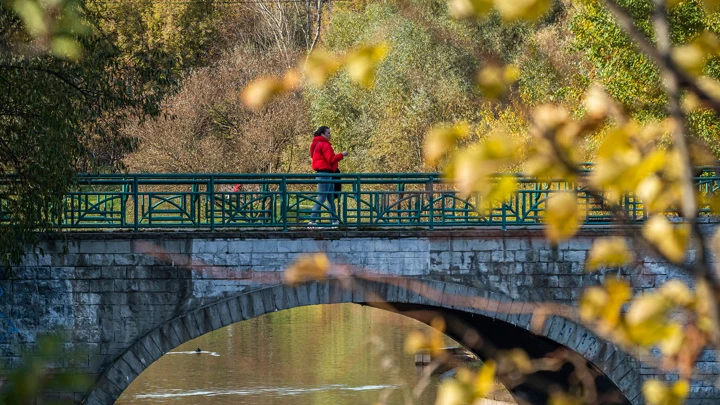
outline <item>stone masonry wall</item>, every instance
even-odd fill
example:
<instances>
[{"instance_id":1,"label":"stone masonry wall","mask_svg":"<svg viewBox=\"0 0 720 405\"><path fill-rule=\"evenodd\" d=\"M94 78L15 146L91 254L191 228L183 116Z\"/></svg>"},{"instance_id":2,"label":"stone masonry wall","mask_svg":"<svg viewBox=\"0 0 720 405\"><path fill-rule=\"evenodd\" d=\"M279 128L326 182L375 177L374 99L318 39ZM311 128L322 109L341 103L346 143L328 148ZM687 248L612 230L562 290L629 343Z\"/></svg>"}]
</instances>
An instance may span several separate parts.
<instances>
[{"instance_id":1,"label":"stone masonry wall","mask_svg":"<svg viewBox=\"0 0 720 405\"><path fill-rule=\"evenodd\" d=\"M10 331L0 343L0 354L7 370L17 367L23 357L35 350L38 335L64 331L67 351L77 349L84 355L74 364L93 374L99 374L135 341L168 320L225 297L280 283L283 270L303 253L326 252L335 265L346 265L352 272L452 282L502 294L516 300L547 301L576 305L584 287L598 284L603 277L617 275L617 271L586 274L583 269L587 252L595 238L606 235L604 231L584 232L577 238L554 247L549 245L539 230L447 231L354 231L267 233L156 233L120 234L111 233L65 234L63 239L42 242L42 253L28 255L9 278L0 280L0 315L0 336ZM619 272L638 292L658 286L670 279L679 278L692 285L692 280L675 269L638 249L636 264ZM694 398L718 403L720 395L710 383L719 373L715 353L706 352L699 366L708 381L697 381L692 388ZM651 376L658 372L652 368L643 366L642 373ZM80 401L83 393L76 393L74 399Z\"/></svg>"}]
</instances>

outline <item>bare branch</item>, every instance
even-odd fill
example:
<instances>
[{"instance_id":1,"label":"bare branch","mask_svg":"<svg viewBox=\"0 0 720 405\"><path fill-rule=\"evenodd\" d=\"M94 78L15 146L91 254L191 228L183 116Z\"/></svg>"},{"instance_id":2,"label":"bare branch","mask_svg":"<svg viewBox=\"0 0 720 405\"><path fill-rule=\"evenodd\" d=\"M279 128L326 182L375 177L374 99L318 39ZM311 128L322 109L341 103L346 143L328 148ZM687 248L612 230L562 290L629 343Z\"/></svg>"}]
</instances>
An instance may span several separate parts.
<instances>
[{"instance_id":1,"label":"bare branch","mask_svg":"<svg viewBox=\"0 0 720 405\"><path fill-rule=\"evenodd\" d=\"M322 7L324 0L317 0L317 13L316 26L317 24L316 30L315 37L312 43L308 52L308 57L312 53L319 39L321 30Z\"/></svg>"}]
</instances>

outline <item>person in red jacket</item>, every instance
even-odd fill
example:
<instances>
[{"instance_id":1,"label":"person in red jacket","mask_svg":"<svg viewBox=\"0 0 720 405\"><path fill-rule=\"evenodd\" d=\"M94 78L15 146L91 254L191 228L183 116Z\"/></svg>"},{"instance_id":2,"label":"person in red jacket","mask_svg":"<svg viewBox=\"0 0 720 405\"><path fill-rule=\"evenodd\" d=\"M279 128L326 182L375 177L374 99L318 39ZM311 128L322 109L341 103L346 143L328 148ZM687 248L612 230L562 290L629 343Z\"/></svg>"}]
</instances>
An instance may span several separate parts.
<instances>
[{"instance_id":1,"label":"person in red jacket","mask_svg":"<svg viewBox=\"0 0 720 405\"><path fill-rule=\"evenodd\" d=\"M327 205L330 212L333 225L338 225L339 221L336 212L333 196L334 190L334 185L331 181L333 173L336 173L339 161L349 154L347 151L337 154L334 151L330 142L330 129L326 126L320 126L314 133L314 137L310 147L310 155L312 159L312 167L318 174L318 198L312 209L311 220L308 225L315 226L323 203L327 202Z\"/></svg>"}]
</instances>

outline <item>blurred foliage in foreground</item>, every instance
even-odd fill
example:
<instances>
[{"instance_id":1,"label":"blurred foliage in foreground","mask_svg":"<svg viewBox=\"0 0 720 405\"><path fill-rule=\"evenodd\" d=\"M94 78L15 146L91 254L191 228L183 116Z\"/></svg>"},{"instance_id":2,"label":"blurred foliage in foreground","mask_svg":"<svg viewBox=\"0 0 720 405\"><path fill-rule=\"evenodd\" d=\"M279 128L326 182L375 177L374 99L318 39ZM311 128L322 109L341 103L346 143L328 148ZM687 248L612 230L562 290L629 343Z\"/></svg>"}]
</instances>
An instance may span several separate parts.
<instances>
[{"instance_id":1,"label":"blurred foliage in foreground","mask_svg":"<svg viewBox=\"0 0 720 405\"><path fill-rule=\"evenodd\" d=\"M477 208L483 214L512 197L518 189L515 176L497 174L517 170L530 177L571 182L616 215L618 224L624 224L622 203L629 193L639 198L651 218L640 228L618 228L619 235L597 239L588 256L587 271L603 271L608 277L601 285L587 289L580 301L579 310L561 314L584 322L601 335L644 360L660 359L661 369L681 378L672 384L650 379L643 384L644 399L651 405L684 403L702 351L720 347L720 264L710 256L720 254L720 231L714 236L704 234L697 221L701 208L720 214L717 194L699 192L694 180L695 166L715 165L718 115L720 111L720 84L716 67L720 41L717 30L718 4L713 1L579 1L567 4L562 13L547 0L516 1L449 0L450 15L471 24L485 24L498 18L509 24L543 24L558 19L569 21L585 75L565 96L555 99L533 93L533 88L524 88L523 68L498 57L493 65L478 58L474 81L480 102L468 111L511 110L523 112L522 140L506 125L484 125L462 116L445 115L433 118L424 143L424 156L428 164L444 166L446 177L464 194L479 193L486 202ZM311 55L306 66L306 76L322 87L315 91L336 93L333 83L343 82L385 90L383 70L392 65L393 45L387 57L368 60L363 76L337 74L357 63L353 53L334 57L320 52ZM441 385L437 404L470 404L486 395L493 376L503 369L498 360L502 358L509 369L527 375L533 370L526 358L515 354L489 361L479 372L464 371ZM639 246L685 273L694 283L672 280L651 291L634 297L629 283L623 279L623 271L642 271L632 256L630 246ZM553 193L546 202L545 235L555 245L576 235L586 215L574 189ZM316 256L288 269L289 281L326 275L333 268ZM599 401L591 385L581 384L578 390L557 393L549 401L555 405L593 403ZM357 40L357 50L393 44L393 30L381 30L370 36L347 36ZM409 19L421 26L448 34L444 49L452 48L453 39L468 37L414 14ZM433 340L410 335L408 346L432 350ZM256 98L247 103L257 108L289 88L278 87L263 99ZM588 148L593 147L594 165L590 174L582 170ZM261 94L262 81L249 85L246 96ZM410 16L409 1L390 4ZM549 64L562 70L562 58L548 59ZM475 42L467 41L461 49L470 53Z\"/></svg>"},{"instance_id":2,"label":"blurred foliage in foreground","mask_svg":"<svg viewBox=\"0 0 720 405\"><path fill-rule=\"evenodd\" d=\"M12 371L3 376L4 380L0 382L0 403L8 405L24 405L36 403L37 399L50 395L49 399L45 398L41 403L58 404L74 404L74 392L83 392L90 387L91 381L84 375L79 372L69 371L63 367L71 366L75 355L64 351L61 339L56 336L45 336L38 339L36 351L23 353L20 364L13 367ZM53 399L54 395L60 399Z\"/></svg>"}]
</instances>

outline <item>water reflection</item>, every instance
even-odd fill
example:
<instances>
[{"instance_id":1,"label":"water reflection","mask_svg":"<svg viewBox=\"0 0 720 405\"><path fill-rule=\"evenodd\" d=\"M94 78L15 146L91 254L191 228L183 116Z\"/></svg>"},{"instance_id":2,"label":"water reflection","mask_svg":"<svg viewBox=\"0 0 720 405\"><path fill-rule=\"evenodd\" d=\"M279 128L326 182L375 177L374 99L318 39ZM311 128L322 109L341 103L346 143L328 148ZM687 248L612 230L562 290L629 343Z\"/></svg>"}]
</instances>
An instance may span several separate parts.
<instances>
[{"instance_id":1,"label":"water reflection","mask_svg":"<svg viewBox=\"0 0 720 405\"><path fill-rule=\"evenodd\" d=\"M305 307L273 313L223 328L181 345L154 363L133 382L118 400L116 404L271 404L275 405L296 404L373 404L386 397L388 404L406 404L418 378L413 356L403 352L405 335L414 330L427 331L429 327L403 316L353 304L337 304ZM437 386L435 377L415 404L433 404ZM447 345L457 345L447 337Z\"/></svg>"}]
</instances>

